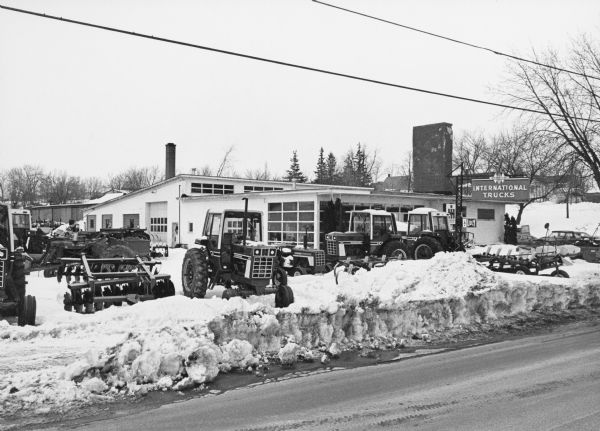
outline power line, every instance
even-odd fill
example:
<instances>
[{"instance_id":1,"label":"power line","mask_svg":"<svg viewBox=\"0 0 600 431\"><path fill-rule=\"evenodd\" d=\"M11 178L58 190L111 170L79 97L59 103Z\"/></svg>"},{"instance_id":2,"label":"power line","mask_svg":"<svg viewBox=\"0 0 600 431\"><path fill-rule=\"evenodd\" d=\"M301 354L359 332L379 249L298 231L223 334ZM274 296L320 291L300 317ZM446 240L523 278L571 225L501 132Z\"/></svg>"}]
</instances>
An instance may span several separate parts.
<instances>
[{"instance_id":1,"label":"power line","mask_svg":"<svg viewBox=\"0 0 600 431\"><path fill-rule=\"evenodd\" d=\"M493 54L536 65L551 69L581 76L587 78L600 80L600 77L589 75L584 73L555 66L525 58L509 54L480 45L456 39L431 32L396 22L377 17L350 9L328 3L318 0L312 0L313 2L336 9L364 17L396 26L409 30L417 32L469 47L493 53Z\"/></svg>"},{"instance_id":2,"label":"power line","mask_svg":"<svg viewBox=\"0 0 600 431\"><path fill-rule=\"evenodd\" d=\"M99 29L162 42L174 44L232 56L304 70L370 83L412 91L455 99L509 109L539 114L548 115L546 111L515 106L478 99L403 85L328 70L281 61L242 53L165 38L142 33L138 33L121 29L50 15L22 9L5 6L0 4L0 8L11 11L35 16ZM570 118L585 121L600 122L595 120L587 119L580 117L568 117ZM560 114L550 114L558 116Z\"/></svg>"}]
</instances>

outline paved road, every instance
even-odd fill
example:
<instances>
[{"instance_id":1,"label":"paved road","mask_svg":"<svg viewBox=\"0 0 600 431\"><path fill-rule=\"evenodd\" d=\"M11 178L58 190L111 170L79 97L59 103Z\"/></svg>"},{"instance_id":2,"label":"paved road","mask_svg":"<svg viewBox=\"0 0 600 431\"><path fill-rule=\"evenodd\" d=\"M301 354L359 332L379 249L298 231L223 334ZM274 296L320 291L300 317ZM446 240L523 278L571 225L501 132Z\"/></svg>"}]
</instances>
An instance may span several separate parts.
<instances>
[{"instance_id":1,"label":"paved road","mask_svg":"<svg viewBox=\"0 0 600 431\"><path fill-rule=\"evenodd\" d=\"M375 366L329 372L241 389L164 406L149 412L137 413L126 418L102 420L83 426L89 430L165 430L169 429L244 430L358 430L415 428L425 430L517 430L600 430L600 328L591 326L566 328L556 333L487 345Z\"/></svg>"}]
</instances>

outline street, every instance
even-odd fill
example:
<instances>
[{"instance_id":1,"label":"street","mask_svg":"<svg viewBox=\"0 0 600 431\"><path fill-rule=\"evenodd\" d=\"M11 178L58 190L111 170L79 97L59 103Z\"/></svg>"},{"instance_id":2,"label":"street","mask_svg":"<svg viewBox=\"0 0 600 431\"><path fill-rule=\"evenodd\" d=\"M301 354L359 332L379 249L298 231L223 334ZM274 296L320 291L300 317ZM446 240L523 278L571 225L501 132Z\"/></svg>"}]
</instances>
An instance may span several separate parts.
<instances>
[{"instance_id":1,"label":"street","mask_svg":"<svg viewBox=\"0 0 600 431\"><path fill-rule=\"evenodd\" d=\"M600 422L600 327L588 324L563 326L553 333L490 344L374 366L317 373L309 376L253 386L163 406L156 409L81 425L80 429L95 430L234 429L238 430L333 429L353 430L415 428L427 430L448 429L475 430L525 429L582 430L599 429Z\"/></svg>"}]
</instances>

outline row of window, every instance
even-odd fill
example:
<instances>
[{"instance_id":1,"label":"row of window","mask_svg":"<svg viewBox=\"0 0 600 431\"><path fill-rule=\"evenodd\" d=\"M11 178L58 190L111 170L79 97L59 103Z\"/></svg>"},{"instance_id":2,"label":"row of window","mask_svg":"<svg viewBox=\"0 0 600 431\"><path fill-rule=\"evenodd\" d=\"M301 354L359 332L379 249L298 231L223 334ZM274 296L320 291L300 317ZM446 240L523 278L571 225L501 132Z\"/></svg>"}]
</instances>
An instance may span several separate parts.
<instances>
[{"instance_id":1,"label":"row of window","mask_svg":"<svg viewBox=\"0 0 600 431\"><path fill-rule=\"evenodd\" d=\"M222 184L196 183L191 183L191 193L214 194L234 194L234 185Z\"/></svg>"},{"instance_id":2,"label":"row of window","mask_svg":"<svg viewBox=\"0 0 600 431\"><path fill-rule=\"evenodd\" d=\"M191 193L212 194L234 194L234 185L230 184L221 184L199 183L191 183ZM244 193L251 192L274 191L281 191L284 189L280 187L247 186L244 186Z\"/></svg>"},{"instance_id":3,"label":"row of window","mask_svg":"<svg viewBox=\"0 0 600 431\"><path fill-rule=\"evenodd\" d=\"M283 189L284 188L272 187L252 186L244 186L244 192L250 192L269 191L282 191Z\"/></svg>"}]
</instances>

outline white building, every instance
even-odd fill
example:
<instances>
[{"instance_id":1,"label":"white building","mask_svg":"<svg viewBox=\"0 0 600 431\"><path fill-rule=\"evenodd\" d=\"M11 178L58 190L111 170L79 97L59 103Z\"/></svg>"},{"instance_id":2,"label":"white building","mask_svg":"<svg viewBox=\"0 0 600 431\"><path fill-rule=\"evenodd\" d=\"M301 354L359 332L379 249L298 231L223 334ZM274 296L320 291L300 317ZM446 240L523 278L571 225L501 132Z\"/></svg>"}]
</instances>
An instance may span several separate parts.
<instances>
[{"instance_id":1,"label":"white building","mask_svg":"<svg viewBox=\"0 0 600 431\"><path fill-rule=\"evenodd\" d=\"M146 188L88 208L84 213L87 230L93 231L100 228L139 227L147 229L155 241L164 241L170 246L191 244L201 236L207 210L244 209L243 197L248 197L248 209L261 211L264 215L263 224L263 235L271 244L282 241L302 243L305 233L310 246L318 246L327 232L347 226L348 210L369 208L384 209L395 214L399 221L406 221L408 211L423 206L453 212L455 200L453 196L421 193L397 193L375 192L370 188L255 180L183 174L178 175ZM502 241L504 233L505 204L501 202L481 202L464 199L463 215L467 231L474 233L476 243L483 244ZM338 198L344 215L341 220L332 220L332 205Z\"/></svg>"}]
</instances>

